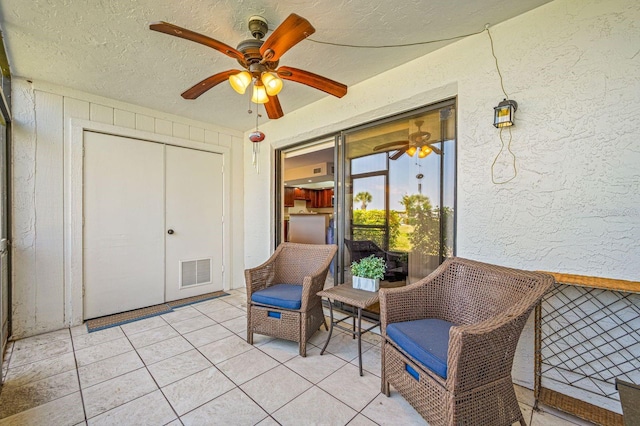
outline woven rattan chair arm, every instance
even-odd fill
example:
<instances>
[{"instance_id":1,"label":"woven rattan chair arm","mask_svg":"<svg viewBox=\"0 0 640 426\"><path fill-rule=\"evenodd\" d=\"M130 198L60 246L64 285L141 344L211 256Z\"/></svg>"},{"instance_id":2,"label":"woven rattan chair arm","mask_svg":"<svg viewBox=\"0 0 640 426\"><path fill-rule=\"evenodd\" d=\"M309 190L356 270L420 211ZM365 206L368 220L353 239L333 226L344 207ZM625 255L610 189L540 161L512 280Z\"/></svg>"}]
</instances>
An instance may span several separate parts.
<instances>
[{"instance_id":1,"label":"woven rattan chair arm","mask_svg":"<svg viewBox=\"0 0 640 426\"><path fill-rule=\"evenodd\" d=\"M303 281L303 289L301 310L304 311L316 303L322 298L316 294L323 289L330 265L337 250L337 246L333 246L330 250L326 260L313 274L305 277Z\"/></svg>"},{"instance_id":2,"label":"woven rattan chair arm","mask_svg":"<svg viewBox=\"0 0 640 426\"><path fill-rule=\"evenodd\" d=\"M316 294L323 289L326 276L326 270L323 274L312 276L314 277L309 276L305 277L303 281L303 289L302 296L301 311L306 311L311 306L318 302L316 300L321 298Z\"/></svg>"},{"instance_id":3,"label":"woven rattan chair arm","mask_svg":"<svg viewBox=\"0 0 640 426\"><path fill-rule=\"evenodd\" d=\"M391 323L423 319L427 317L424 300L427 296L425 289L427 282L423 280L405 287L389 288L380 289L379 294L381 328L382 334L386 334L386 326Z\"/></svg>"},{"instance_id":4,"label":"woven rattan chair arm","mask_svg":"<svg viewBox=\"0 0 640 426\"><path fill-rule=\"evenodd\" d=\"M273 268L268 266L266 267L261 267L245 270L245 276L246 292L249 297L253 292L258 291L267 287L268 283L272 280L270 278L273 274Z\"/></svg>"},{"instance_id":5,"label":"woven rattan chair arm","mask_svg":"<svg viewBox=\"0 0 640 426\"><path fill-rule=\"evenodd\" d=\"M529 316L533 307L514 315L512 309L500 315L478 323L451 327L449 332L448 369L447 386L458 391L474 388L494 381L511 374L513 359L521 331Z\"/></svg>"},{"instance_id":6,"label":"woven rattan chair arm","mask_svg":"<svg viewBox=\"0 0 640 426\"><path fill-rule=\"evenodd\" d=\"M276 261L282 250L280 245L271 256L263 263L253 268L245 269L245 281L248 300L250 299L252 293L265 288L270 285L273 277Z\"/></svg>"}]
</instances>

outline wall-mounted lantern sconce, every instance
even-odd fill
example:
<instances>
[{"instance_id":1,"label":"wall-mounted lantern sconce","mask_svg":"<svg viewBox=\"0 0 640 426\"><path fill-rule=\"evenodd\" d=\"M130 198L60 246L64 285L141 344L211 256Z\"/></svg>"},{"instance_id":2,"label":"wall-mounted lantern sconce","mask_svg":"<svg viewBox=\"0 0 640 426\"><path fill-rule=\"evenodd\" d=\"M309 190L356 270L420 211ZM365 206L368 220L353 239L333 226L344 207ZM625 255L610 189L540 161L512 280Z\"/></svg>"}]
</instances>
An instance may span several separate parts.
<instances>
[{"instance_id":1,"label":"wall-mounted lantern sconce","mask_svg":"<svg viewBox=\"0 0 640 426\"><path fill-rule=\"evenodd\" d=\"M494 126L497 128L508 127L514 125L514 115L517 110L518 106L517 102L513 100L505 99L497 105L499 106L494 107Z\"/></svg>"}]
</instances>

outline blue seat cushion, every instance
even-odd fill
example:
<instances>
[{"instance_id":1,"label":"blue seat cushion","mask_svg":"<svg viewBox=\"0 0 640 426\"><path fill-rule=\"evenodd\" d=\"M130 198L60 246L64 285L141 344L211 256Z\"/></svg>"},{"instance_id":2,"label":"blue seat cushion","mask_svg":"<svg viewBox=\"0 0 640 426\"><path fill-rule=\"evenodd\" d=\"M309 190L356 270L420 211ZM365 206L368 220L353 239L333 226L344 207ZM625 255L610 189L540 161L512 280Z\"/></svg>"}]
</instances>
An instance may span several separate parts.
<instances>
[{"instance_id":1,"label":"blue seat cushion","mask_svg":"<svg viewBox=\"0 0 640 426\"><path fill-rule=\"evenodd\" d=\"M297 310L301 308L302 289L302 285L290 284L275 284L252 294L251 299L253 302L265 305L287 309Z\"/></svg>"},{"instance_id":2,"label":"blue seat cushion","mask_svg":"<svg viewBox=\"0 0 640 426\"><path fill-rule=\"evenodd\" d=\"M423 319L389 324L386 329L387 336L393 340L396 344L400 348L413 358L421 363L428 369L434 372L444 379L447 377L447 357L449 338L449 329L456 324L438 319Z\"/></svg>"}]
</instances>

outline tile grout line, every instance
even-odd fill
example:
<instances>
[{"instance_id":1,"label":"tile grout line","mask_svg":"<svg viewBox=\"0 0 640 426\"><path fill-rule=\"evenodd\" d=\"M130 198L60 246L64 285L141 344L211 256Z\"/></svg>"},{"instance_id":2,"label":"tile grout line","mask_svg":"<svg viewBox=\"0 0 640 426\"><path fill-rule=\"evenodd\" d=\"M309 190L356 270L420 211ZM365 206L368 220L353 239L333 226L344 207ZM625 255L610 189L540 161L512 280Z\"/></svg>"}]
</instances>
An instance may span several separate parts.
<instances>
[{"instance_id":1,"label":"tile grout line","mask_svg":"<svg viewBox=\"0 0 640 426\"><path fill-rule=\"evenodd\" d=\"M184 414L185 415L192 412L218 398L232 391L236 388L244 394L253 402L264 412L268 415L265 418L261 419L259 423L263 421L267 418L272 418L270 413L268 412L249 395L234 381L229 377L221 370L217 367L215 363L210 360L196 347L192 345L197 352L199 353L212 364L212 367L216 369L220 373L235 386L235 388L223 393L208 401L196 407L189 411ZM233 335L236 335L232 331L216 321L216 324L220 325L224 328L232 332ZM240 354L223 361L234 358L247 352L249 352L245 351ZM180 417L177 418L181 419Z\"/></svg>"},{"instance_id":2,"label":"tile grout line","mask_svg":"<svg viewBox=\"0 0 640 426\"><path fill-rule=\"evenodd\" d=\"M121 330L128 342L129 342L133 349L132 351L129 351L109 357L103 359L86 365L81 367L84 367L95 364L99 362L120 356L130 352L134 352L143 365L142 367L117 375L105 380L98 382L86 387L87 390L92 387L109 381L123 376L142 369L148 366L140 356L137 350L133 345L129 339L128 335L122 330ZM92 417L92 419L117 408L128 403L139 399L154 392L155 390L150 392L132 399L121 404L115 406L107 410ZM89 420L86 414L86 409L84 406L84 398L81 392L82 398L83 408L85 411L85 421ZM147 370L147 371L158 388L157 390L161 390L152 374ZM98 345L122 338L123 337L119 337L119 338L100 343L92 346L98 346ZM81 390L86 389L80 384ZM167 402L173 411L173 408L167 400ZM79 371L77 367L78 377L79 380ZM116 327L121 328L120 325ZM163 397L167 398L163 394ZM179 416L176 418L179 419ZM75 351L74 354L75 357Z\"/></svg>"},{"instance_id":3,"label":"tile grout line","mask_svg":"<svg viewBox=\"0 0 640 426\"><path fill-rule=\"evenodd\" d=\"M169 401L159 384L157 383L156 379L150 371L149 371L147 363L142 358L138 352L137 349L130 340L128 335L124 333L127 339L133 348L136 354L142 363L144 368L152 379L157 388L160 392L167 403L176 416L176 419L182 423L180 420L180 417L176 411L173 406ZM149 394L144 395L139 397L135 399L138 399ZM162 318L165 322L167 321ZM117 407L111 408L113 409Z\"/></svg>"},{"instance_id":4,"label":"tile grout line","mask_svg":"<svg viewBox=\"0 0 640 426\"><path fill-rule=\"evenodd\" d=\"M71 328L69 328L69 332L71 339L71 343L74 360L75 367L76 377L78 381L78 386L84 417L84 422L87 423L88 421L86 409L85 405L83 388L80 381L79 376L79 370L78 361L77 361L75 348L73 336L71 332Z\"/></svg>"},{"instance_id":5,"label":"tile grout line","mask_svg":"<svg viewBox=\"0 0 640 426\"><path fill-rule=\"evenodd\" d=\"M270 413L269 413L249 395L234 381L229 377L221 370L217 367L215 363L210 360L206 355L201 352L199 348L189 342L197 352L210 362L213 368L214 368L235 386L235 388L231 389L200 405L184 413L183 416L188 414L200 408L214 400L219 398L222 396L227 394L235 389L237 389L247 396L250 400L256 404L261 410L267 414L267 416L259 421L262 422L268 418L272 418L275 422ZM208 317L208 315L199 311L196 307L195 309L202 314L214 321L216 324L221 326L232 333L233 337L238 335L220 323L212 318ZM198 371L172 383L177 383L178 381L183 380L196 374L197 374L205 369ZM241 353L229 358L224 360L224 362L234 358L247 352L252 349ZM175 331L179 333L181 337L185 338L179 331L174 329ZM178 418L181 422L181 416L178 416ZM218 340L216 341L224 340L224 338ZM277 420L276 423L281 424ZM172 324L168 324L172 327L173 328ZM229 304L229 306L235 306ZM160 388L160 389L162 393L162 388ZM163 391L163 396L167 397L165 396Z\"/></svg>"}]
</instances>

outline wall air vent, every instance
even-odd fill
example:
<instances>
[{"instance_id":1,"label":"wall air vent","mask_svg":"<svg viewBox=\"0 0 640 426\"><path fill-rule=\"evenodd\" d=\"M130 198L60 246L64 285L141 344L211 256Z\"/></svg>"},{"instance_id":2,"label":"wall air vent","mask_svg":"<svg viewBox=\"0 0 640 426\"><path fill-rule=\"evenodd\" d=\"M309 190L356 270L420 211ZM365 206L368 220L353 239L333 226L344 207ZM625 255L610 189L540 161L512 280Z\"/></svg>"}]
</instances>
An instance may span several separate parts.
<instances>
[{"instance_id":1,"label":"wall air vent","mask_svg":"<svg viewBox=\"0 0 640 426\"><path fill-rule=\"evenodd\" d=\"M198 285L211 283L212 279L211 276L212 258L205 258L203 259L183 261L179 264L181 269L180 274L181 279L180 286L182 288Z\"/></svg>"}]
</instances>

